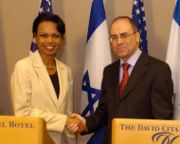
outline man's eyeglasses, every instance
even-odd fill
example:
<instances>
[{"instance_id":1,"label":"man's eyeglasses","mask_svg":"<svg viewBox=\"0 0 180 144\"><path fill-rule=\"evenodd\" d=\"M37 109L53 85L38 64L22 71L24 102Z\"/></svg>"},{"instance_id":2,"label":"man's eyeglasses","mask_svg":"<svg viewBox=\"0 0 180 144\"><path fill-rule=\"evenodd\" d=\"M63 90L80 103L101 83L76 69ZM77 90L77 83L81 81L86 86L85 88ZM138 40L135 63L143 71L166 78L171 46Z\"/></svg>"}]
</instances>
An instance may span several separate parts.
<instances>
[{"instance_id":1,"label":"man's eyeglasses","mask_svg":"<svg viewBox=\"0 0 180 144\"><path fill-rule=\"evenodd\" d=\"M128 37L136 33L137 32L139 31L134 31L136 32L130 33L132 34L124 33L118 35L114 35L110 36L110 42L117 42L119 37L120 39L124 40L128 38Z\"/></svg>"}]
</instances>

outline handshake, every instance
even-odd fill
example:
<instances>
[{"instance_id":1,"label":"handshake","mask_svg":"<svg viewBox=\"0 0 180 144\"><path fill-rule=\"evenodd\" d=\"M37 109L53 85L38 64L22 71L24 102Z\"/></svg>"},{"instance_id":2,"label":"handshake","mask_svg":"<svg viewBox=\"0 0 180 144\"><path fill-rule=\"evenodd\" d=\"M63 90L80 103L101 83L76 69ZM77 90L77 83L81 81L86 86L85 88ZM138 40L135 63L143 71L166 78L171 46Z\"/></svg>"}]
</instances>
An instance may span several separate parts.
<instances>
[{"instance_id":1,"label":"handshake","mask_svg":"<svg viewBox=\"0 0 180 144\"><path fill-rule=\"evenodd\" d=\"M72 113L69 117L68 115L67 118L65 126L67 130L71 133L76 134L84 132L87 132L87 128L85 122L85 120L81 115L73 113L73 115Z\"/></svg>"}]
</instances>

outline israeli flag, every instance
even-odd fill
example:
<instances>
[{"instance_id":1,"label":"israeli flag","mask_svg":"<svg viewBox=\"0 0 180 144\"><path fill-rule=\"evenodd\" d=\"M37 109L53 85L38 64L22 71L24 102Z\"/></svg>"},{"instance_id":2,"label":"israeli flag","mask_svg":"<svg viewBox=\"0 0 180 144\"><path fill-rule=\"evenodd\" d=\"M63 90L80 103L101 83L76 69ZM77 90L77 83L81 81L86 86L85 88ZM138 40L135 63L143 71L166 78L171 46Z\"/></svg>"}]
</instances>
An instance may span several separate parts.
<instances>
[{"instance_id":1,"label":"israeli flag","mask_svg":"<svg viewBox=\"0 0 180 144\"><path fill-rule=\"evenodd\" d=\"M170 34L168 47L166 61L169 64L172 71L172 78L174 83L175 105L174 118L176 119L180 119L180 61L179 63L180 59L180 0L177 0L176 3L173 16L171 28Z\"/></svg>"},{"instance_id":2,"label":"israeli flag","mask_svg":"<svg viewBox=\"0 0 180 144\"><path fill-rule=\"evenodd\" d=\"M98 104L99 99L101 95L101 84L103 73L103 71L104 67L112 62L111 55L110 46L109 42L107 25L104 7L103 2L103 0L93 0L92 4L88 30L87 39L87 43L85 53L85 58L84 73L82 83L82 93L81 108L81 112L83 116L85 116L93 114ZM103 137L104 135L104 130L105 128L101 129L103 130L100 130L92 136L90 140L87 139L91 136L79 136L79 143L85 144L88 141L88 144L101 144L104 139Z\"/></svg>"}]
</instances>

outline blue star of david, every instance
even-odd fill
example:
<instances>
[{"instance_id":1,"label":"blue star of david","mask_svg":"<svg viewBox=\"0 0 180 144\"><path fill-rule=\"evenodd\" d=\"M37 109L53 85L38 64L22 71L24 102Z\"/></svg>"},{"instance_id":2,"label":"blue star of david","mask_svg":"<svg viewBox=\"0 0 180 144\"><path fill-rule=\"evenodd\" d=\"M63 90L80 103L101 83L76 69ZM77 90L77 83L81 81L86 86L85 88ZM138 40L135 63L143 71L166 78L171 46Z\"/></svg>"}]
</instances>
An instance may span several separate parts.
<instances>
[{"instance_id":1,"label":"blue star of david","mask_svg":"<svg viewBox=\"0 0 180 144\"><path fill-rule=\"evenodd\" d=\"M96 102L97 101L99 100L101 93L102 92L98 89L94 89L96 88L91 87L89 77L88 70L84 75L83 79L82 90L86 92L87 92L88 100L88 104L85 108L82 113L82 116L86 116L89 111L91 115L92 114L94 113L94 108L93 106Z\"/></svg>"}]
</instances>

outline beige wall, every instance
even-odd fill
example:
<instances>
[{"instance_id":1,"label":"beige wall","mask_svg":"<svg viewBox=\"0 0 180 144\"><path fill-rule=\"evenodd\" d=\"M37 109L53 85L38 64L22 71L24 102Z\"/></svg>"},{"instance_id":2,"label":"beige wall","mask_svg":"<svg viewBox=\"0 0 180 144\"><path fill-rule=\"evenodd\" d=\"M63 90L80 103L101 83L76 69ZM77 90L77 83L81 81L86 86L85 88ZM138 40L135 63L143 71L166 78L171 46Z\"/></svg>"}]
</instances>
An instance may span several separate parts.
<instances>
[{"instance_id":1,"label":"beige wall","mask_svg":"<svg viewBox=\"0 0 180 144\"><path fill-rule=\"evenodd\" d=\"M0 75L0 114L11 114L11 104L9 99L10 95L10 76L12 72L15 62L29 54L29 49L32 37L31 30L32 22L34 18L37 14L39 9L39 0L0 0L0 64L1 68ZM66 42L64 48L58 53L58 57L72 68L74 79L74 85L75 111L78 111L79 105L79 100L76 99L81 95L81 86L83 66L84 56L83 58L85 45L88 26L89 17L91 5L91 0L53 0L53 8L54 12L60 15L65 21L67 30L66 35ZM144 0L148 33L149 54L162 60L165 60L166 53L170 27L172 15L174 7L175 0ZM104 0L108 25L114 17L121 15L126 15L130 16L132 8L132 0Z\"/></svg>"}]
</instances>

